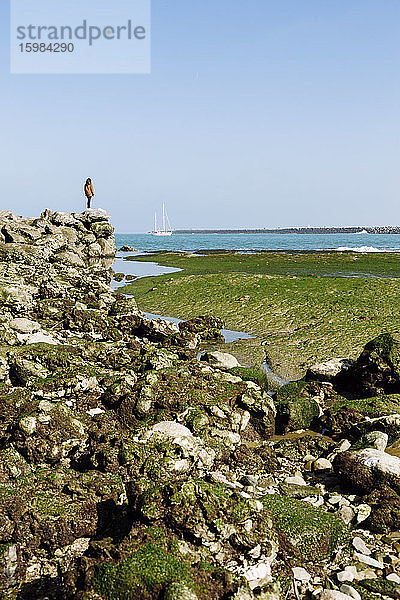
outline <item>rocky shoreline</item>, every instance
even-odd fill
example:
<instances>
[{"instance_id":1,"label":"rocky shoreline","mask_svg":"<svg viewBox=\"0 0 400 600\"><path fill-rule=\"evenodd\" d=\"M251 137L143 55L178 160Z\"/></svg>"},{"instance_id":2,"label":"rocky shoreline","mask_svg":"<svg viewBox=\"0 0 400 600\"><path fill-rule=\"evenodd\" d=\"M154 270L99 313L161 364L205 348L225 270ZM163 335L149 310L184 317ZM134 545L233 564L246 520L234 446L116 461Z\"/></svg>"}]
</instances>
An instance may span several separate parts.
<instances>
[{"instance_id":1,"label":"rocky shoreline","mask_svg":"<svg viewBox=\"0 0 400 600\"><path fill-rule=\"evenodd\" d=\"M0 529L1 543L0 598L8 600L273 600L305 597L326 600L365 600L400 597L400 342L391 334L382 334L369 343L356 361L339 358L310 368L304 378L269 393L265 374L260 369L241 367L233 356L210 350L213 341L221 342L221 320L203 316L176 325L144 317L133 300L110 290L115 241L108 215L100 209L70 214L44 211L39 219L27 219L0 212L0 430ZM207 347L209 351L198 361L198 351Z\"/></svg>"}]
</instances>

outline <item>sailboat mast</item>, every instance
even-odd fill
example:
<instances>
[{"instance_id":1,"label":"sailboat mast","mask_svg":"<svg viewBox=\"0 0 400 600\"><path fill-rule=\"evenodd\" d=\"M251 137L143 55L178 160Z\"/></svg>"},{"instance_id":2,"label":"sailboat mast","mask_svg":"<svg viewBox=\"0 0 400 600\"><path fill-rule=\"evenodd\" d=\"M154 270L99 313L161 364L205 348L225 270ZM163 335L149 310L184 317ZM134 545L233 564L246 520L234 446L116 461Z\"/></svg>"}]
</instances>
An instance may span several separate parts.
<instances>
[{"instance_id":1,"label":"sailboat mast","mask_svg":"<svg viewBox=\"0 0 400 600\"><path fill-rule=\"evenodd\" d=\"M154 232L157 232L157 214L155 211L154 224Z\"/></svg>"},{"instance_id":2,"label":"sailboat mast","mask_svg":"<svg viewBox=\"0 0 400 600\"><path fill-rule=\"evenodd\" d=\"M163 226L162 224L163 231L166 231L165 222L165 205L163 202L162 207L162 218Z\"/></svg>"}]
</instances>

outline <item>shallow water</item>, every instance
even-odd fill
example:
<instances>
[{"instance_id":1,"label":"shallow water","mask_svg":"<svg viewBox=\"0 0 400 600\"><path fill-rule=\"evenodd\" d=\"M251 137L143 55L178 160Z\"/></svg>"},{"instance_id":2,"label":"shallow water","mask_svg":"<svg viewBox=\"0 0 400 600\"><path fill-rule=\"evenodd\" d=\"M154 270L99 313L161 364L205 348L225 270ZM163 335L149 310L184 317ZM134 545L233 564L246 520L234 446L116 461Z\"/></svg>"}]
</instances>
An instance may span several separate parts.
<instances>
[{"instance_id":1,"label":"shallow water","mask_svg":"<svg viewBox=\"0 0 400 600\"><path fill-rule=\"evenodd\" d=\"M277 385L282 386L288 383L289 383L289 381L281 377L274 372L273 371L267 361L264 361L261 366L264 370L269 376L270 379L277 384Z\"/></svg>"},{"instance_id":2,"label":"shallow water","mask_svg":"<svg viewBox=\"0 0 400 600\"><path fill-rule=\"evenodd\" d=\"M150 276L156 276L180 271L182 269L164 266L154 262L147 262L129 261L120 255L117 255L112 267L115 273L123 273L126 275L132 275L138 278L144 278ZM129 283L129 281L122 280L120 283L112 279L111 287L115 290ZM133 256L133 253L126 253L126 256Z\"/></svg>"}]
</instances>

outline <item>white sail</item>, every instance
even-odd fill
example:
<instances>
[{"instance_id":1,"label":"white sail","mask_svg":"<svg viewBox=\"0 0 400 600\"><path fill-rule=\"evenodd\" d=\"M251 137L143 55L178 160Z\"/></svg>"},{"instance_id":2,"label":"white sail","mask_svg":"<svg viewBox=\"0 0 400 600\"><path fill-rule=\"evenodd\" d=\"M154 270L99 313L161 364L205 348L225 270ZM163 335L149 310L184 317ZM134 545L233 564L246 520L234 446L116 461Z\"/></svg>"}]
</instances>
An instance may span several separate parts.
<instances>
[{"instance_id":1,"label":"white sail","mask_svg":"<svg viewBox=\"0 0 400 600\"><path fill-rule=\"evenodd\" d=\"M157 213L155 213L154 231L148 232L152 235L159 236L171 236L173 232L170 223L164 203L162 205L162 227L158 229L157 220Z\"/></svg>"}]
</instances>

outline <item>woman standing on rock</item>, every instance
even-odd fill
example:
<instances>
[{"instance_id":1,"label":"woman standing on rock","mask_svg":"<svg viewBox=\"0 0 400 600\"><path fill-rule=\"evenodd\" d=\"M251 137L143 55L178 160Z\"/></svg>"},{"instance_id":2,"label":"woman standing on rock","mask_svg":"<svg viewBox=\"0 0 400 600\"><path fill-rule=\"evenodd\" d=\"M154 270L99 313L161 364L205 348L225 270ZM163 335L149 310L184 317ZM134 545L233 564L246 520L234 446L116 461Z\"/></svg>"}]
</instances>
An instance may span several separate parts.
<instances>
[{"instance_id":1,"label":"woman standing on rock","mask_svg":"<svg viewBox=\"0 0 400 600\"><path fill-rule=\"evenodd\" d=\"M85 183L84 188L84 192L87 199L87 208L89 209L91 208L90 203L91 205L91 201L94 196L94 191L92 182L90 178L88 178Z\"/></svg>"}]
</instances>

